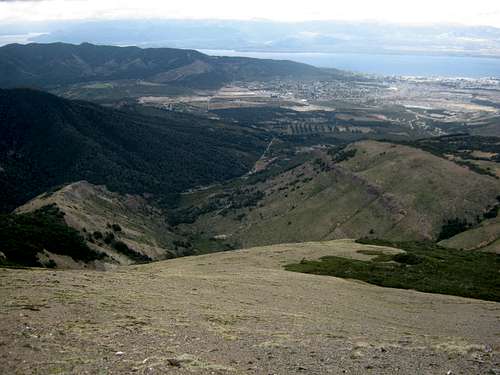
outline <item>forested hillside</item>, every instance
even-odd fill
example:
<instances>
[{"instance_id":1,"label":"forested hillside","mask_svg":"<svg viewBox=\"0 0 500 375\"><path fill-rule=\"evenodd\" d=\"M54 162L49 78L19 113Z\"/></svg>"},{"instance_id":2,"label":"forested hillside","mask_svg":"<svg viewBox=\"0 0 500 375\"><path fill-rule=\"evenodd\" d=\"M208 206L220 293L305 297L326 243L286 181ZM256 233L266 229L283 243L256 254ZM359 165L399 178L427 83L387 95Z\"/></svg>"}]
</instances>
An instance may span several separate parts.
<instances>
[{"instance_id":1,"label":"forested hillside","mask_svg":"<svg viewBox=\"0 0 500 375\"><path fill-rule=\"evenodd\" d=\"M160 116L147 116L138 113L108 109L91 103L70 101L42 92L25 89L0 90L0 185L2 189L0 200L0 211L9 211L37 195L59 185L81 180L105 185L112 191L141 194L150 193L163 202L183 190L235 177L247 172L266 147L267 137L253 131L181 114L165 113Z\"/></svg>"}]
</instances>

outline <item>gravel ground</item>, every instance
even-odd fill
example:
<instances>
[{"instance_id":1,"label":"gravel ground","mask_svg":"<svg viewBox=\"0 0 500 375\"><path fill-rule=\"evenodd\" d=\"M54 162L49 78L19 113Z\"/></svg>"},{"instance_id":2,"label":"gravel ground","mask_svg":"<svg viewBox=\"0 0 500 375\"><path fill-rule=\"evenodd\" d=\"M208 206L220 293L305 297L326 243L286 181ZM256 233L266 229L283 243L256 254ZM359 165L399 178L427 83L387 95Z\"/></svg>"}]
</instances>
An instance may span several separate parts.
<instances>
[{"instance_id":1,"label":"gravel ground","mask_svg":"<svg viewBox=\"0 0 500 375\"><path fill-rule=\"evenodd\" d=\"M138 266L120 267L108 272L77 270L28 270L0 269L0 374L9 374L281 374L500 374L500 303L371 286L360 282L284 271L283 264L335 254L359 257L355 250L373 247L356 244L348 240L330 242L281 245L178 259Z\"/></svg>"}]
</instances>

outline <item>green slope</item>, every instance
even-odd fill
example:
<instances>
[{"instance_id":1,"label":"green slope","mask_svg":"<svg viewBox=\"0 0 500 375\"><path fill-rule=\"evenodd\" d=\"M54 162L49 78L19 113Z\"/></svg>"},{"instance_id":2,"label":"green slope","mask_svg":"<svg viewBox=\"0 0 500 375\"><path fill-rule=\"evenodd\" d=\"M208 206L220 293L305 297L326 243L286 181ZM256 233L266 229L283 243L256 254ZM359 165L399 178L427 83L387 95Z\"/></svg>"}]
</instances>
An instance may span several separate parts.
<instances>
[{"instance_id":1,"label":"green slope","mask_svg":"<svg viewBox=\"0 0 500 375\"><path fill-rule=\"evenodd\" d=\"M313 151L310 160L260 181L240 180L232 186L228 185L204 193L203 197L197 198L201 193L184 196L185 205L180 209L179 216L189 218L197 217L193 224L182 224L185 229L211 236L223 235L243 247L284 242L311 241L328 239L369 237L403 241L414 240L437 240L448 220L459 219L472 224L490 210L500 192L500 180L478 172L417 148L383 142L363 141L352 144L342 151Z\"/></svg>"},{"instance_id":2,"label":"green slope","mask_svg":"<svg viewBox=\"0 0 500 375\"><path fill-rule=\"evenodd\" d=\"M447 249L428 243L410 243L406 242L393 244L382 241L360 241L364 243L388 246L393 246L406 252L393 255L388 255L378 251L380 255L370 260L347 259L337 256L326 256L318 260L303 260L302 262L285 266L286 269L291 271L361 280L373 284L387 287L418 290L424 292L446 294L496 301L500 301L500 279L497 275L500 271L500 256L496 254L487 254L479 252L464 252L453 249ZM377 250L370 253L376 254Z\"/></svg>"}]
</instances>

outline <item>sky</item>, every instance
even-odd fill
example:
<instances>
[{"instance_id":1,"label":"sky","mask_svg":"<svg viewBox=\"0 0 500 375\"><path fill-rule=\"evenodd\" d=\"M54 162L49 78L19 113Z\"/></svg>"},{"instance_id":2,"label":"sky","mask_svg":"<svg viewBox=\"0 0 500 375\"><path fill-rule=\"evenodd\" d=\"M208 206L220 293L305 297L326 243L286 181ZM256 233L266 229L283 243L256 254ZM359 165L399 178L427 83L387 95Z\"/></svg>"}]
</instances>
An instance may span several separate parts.
<instances>
[{"instance_id":1,"label":"sky","mask_svg":"<svg viewBox=\"0 0 500 375\"><path fill-rule=\"evenodd\" d=\"M244 0L143 0L139 1L127 0L0 0L0 22L16 23L34 21L150 18L181 19L265 19L281 21L330 20L361 21L374 21L413 24L451 23L455 24L500 26L500 0L341 0Z\"/></svg>"}]
</instances>

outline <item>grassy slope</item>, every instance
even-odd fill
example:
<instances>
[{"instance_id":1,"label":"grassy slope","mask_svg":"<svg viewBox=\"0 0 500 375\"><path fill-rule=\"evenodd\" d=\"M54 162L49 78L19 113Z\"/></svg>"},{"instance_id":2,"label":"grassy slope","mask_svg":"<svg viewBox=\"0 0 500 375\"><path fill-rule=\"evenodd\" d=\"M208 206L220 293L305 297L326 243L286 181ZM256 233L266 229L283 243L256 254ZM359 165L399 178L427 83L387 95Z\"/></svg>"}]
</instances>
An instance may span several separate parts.
<instances>
[{"instance_id":1,"label":"grassy slope","mask_svg":"<svg viewBox=\"0 0 500 375\"><path fill-rule=\"evenodd\" d=\"M179 248L174 244L180 242L180 238L172 232L166 222L165 215L158 209L149 205L141 196L123 195L110 192L104 187L90 184L86 182L78 182L64 187L50 194L45 194L38 197L17 209L16 213L24 213L31 212L47 205L56 205L64 215L65 222L71 227L79 231L90 247L101 253L105 254L117 263L127 264L139 260L115 249L117 240L123 242L131 249L137 253L153 260L164 259L189 253L189 249ZM112 235L114 240L106 243L105 238ZM113 230L114 225L119 230Z\"/></svg>"},{"instance_id":2,"label":"grassy slope","mask_svg":"<svg viewBox=\"0 0 500 375\"><path fill-rule=\"evenodd\" d=\"M496 301L500 303L500 255L477 252L469 252L446 249L432 244L404 243L393 244L407 253L379 257L368 261L342 258L338 256L327 256L319 260L309 261L305 260L299 263L287 265L286 269L292 271L362 280L374 284L387 287L410 289L426 292L455 295ZM392 245L383 241L366 241L370 244Z\"/></svg>"},{"instance_id":3,"label":"grassy slope","mask_svg":"<svg viewBox=\"0 0 500 375\"><path fill-rule=\"evenodd\" d=\"M500 190L500 182L489 176L481 175L447 160L415 148L374 141L363 141L348 147L357 150L354 157L335 163L330 155L319 153L313 160L254 185L246 184L239 190L247 190L247 195L262 191L266 195L252 207L219 209L201 216L194 227L209 234L227 234L243 247L259 244L341 238L379 237L398 240L431 240L437 238L446 219L458 217L472 221L494 203ZM222 202L218 207L225 207Z\"/></svg>"},{"instance_id":4,"label":"grassy slope","mask_svg":"<svg viewBox=\"0 0 500 375\"><path fill-rule=\"evenodd\" d=\"M467 250L472 250L481 248L486 251L500 253L500 218L496 218L487 220L483 222L478 226L458 234L448 239L439 242L439 244L445 247L455 248Z\"/></svg>"}]
</instances>

